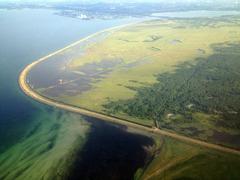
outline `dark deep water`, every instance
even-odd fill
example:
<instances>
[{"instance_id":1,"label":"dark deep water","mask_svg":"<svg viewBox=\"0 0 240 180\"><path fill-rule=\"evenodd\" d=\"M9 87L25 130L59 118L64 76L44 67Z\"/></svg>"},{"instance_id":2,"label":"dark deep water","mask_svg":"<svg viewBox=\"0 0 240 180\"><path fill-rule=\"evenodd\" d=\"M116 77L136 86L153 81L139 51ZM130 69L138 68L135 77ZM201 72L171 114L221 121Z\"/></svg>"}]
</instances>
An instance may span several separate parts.
<instances>
[{"instance_id":1,"label":"dark deep water","mask_svg":"<svg viewBox=\"0 0 240 180\"><path fill-rule=\"evenodd\" d=\"M69 178L74 180L77 179L102 180L129 180L134 179L134 175L138 168L143 168L149 158L143 146L152 146L154 143L152 139L146 136L144 136L127 132L126 131L124 126L117 126L107 123L91 118L87 118L93 125L88 140L82 150L80 150L79 154L76 160L75 159L74 167Z\"/></svg>"},{"instance_id":2,"label":"dark deep water","mask_svg":"<svg viewBox=\"0 0 240 180\"><path fill-rule=\"evenodd\" d=\"M36 121L47 119L56 118L51 107L47 107L33 101L22 93L18 86L18 76L21 70L28 64L41 57L76 41L88 35L107 28L128 23L134 21L130 19L100 20L83 21L76 19L54 15L52 10L33 10L25 9L23 10L0 10L0 111L0 158L5 162L13 156L14 151L10 155L5 157L4 153L13 147L17 147L17 145L20 141L24 141L24 137L34 135L34 131L30 131ZM86 118L92 124L90 134L83 149L79 150L77 158L74 163L69 179L86 179L117 180L119 179L124 180L133 179L135 171L139 168L144 166L147 156L143 146L152 146L153 140L145 136L130 133L126 132L124 127L119 127L90 118ZM21 154L21 149L16 148L18 153ZM62 110L58 118L64 115ZM17 173L19 176L22 172Z\"/></svg>"},{"instance_id":3,"label":"dark deep water","mask_svg":"<svg viewBox=\"0 0 240 180\"><path fill-rule=\"evenodd\" d=\"M0 101L0 157L5 158L4 153L11 148L15 147L18 143L23 141L29 131L33 126L35 122L47 117L54 118L52 108L37 103L24 95L18 87L18 76L21 71L26 65L39 58L80 39L81 38L100 30L119 25L129 23L133 19L109 20L95 20L87 21L54 15L52 11L46 10L0 10ZM144 165L146 154L142 146L147 146L153 143L151 139L143 136L127 133L124 129L96 120L88 118L92 125L91 132L84 148L78 154L78 158L76 159L70 179L132 179L136 170Z\"/></svg>"},{"instance_id":4,"label":"dark deep water","mask_svg":"<svg viewBox=\"0 0 240 180\"><path fill-rule=\"evenodd\" d=\"M21 91L18 86L18 76L21 70L29 63L39 58L76 41L88 35L101 30L118 25L124 24L131 21L130 19L112 20L97 20L87 21L54 15L52 10L32 10L26 9L24 10L0 10L0 90L0 141L0 153L16 143L26 132L29 126L37 116L41 116L41 113L47 113L41 110L43 106L36 103L32 103Z\"/></svg>"}]
</instances>

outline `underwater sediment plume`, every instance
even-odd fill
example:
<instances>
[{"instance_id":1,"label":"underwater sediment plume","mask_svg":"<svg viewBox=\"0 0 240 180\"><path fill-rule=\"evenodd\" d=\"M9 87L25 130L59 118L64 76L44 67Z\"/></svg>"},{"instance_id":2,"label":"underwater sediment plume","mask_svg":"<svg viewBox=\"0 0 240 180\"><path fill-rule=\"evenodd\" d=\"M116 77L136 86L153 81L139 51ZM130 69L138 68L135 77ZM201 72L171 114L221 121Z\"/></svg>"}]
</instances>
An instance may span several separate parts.
<instances>
[{"instance_id":1,"label":"underwater sediment plume","mask_svg":"<svg viewBox=\"0 0 240 180\"><path fill-rule=\"evenodd\" d=\"M1 154L0 161L0 179L12 180L15 179L20 179L24 180L29 179L65 179L68 175L69 170L76 155L79 150L84 143L90 127L89 123L85 121L78 115L58 110L54 110L50 108L46 108L45 116L39 116L33 126L29 130L29 131L19 143Z\"/></svg>"},{"instance_id":2,"label":"underwater sediment plume","mask_svg":"<svg viewBox=\"0 0 240 180\"><path fill-rule=\"evenodd\" d=\"M71 143L81 143L81 148L68 150L73 155L65 157L74 157L69 166L70 178L82 177L84 179L99 177L101 179L210 179L238 179L240 175L238 170L240 166L240 133L239 114L240 92L239 88L240 48L240 34L239 30L240 18L236 16L228 16L223 18L167 18L156 20L151 20L129 25L113 28L94 34L28 65L22 72L19 78L20 87L27 95L40 102L57 108L87 116L82 120L77 119L76 123L82 131L76 134L80 140ZM59 136L53 136L45 144L47 149L43 150L44 153L55 147ZM126 173L120 176L117 171L123 173L125 164L122 160L130 161L131 167L127 168ZM134 149L138 155L131 157L124 153L134 154ZM120 153L116 147L125 151ZM63 126L55 127L60 131ZM67 125L74 127L66 120ZM26 162L26 172L29 167ZM112 173L107 173L109 167ZM117 166L113 165L117 159Z\"/></svg>"}]
</instances>

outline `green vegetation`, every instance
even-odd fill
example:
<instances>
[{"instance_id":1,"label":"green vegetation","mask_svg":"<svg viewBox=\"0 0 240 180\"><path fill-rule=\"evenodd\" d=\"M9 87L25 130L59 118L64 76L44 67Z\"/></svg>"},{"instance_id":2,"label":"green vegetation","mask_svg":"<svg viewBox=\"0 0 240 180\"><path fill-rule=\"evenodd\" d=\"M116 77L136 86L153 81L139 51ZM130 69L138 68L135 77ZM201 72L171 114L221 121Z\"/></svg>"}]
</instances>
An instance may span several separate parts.
<instances>
[{"instance_id":1,"label":"green vegetation","mask_svg":"<svg viewBox=\"0 0 240 180\"><path fill-rule=\"evenodd\" d=\"M235 180L239 179L240 175L239 169L240 167L240 157L232 155L228 155L204 149L198 147L185 144L169 138L165 138L160 140L156 139L157 144L156 145L154 154L153 159L144 169L139 169L135 176L135 179L146 180L157 180L162 179L166 180L179 179L191 179L198 180L196 179L209 180L214 179Z\"/></svg>"},{"instance_id":2,"label":"green vegetation","mask_svg":"<svg viewBox=\"0 0 240 180\"><path fill-rule=\"evenodd\" d=\"M240 44L225 44L217 45L213 46L214 54L205 59L199 57L194 63L186 63L179 65L177 70L173 73L168 73L160 74L156 77L158 82L151 86L137 88L132 87L137 93L134 98L126 100L121 100L109 103L105 106L109 114L114 114L117 112L123 112L131 116L136 117L154 120L159 128L167 128L187 135L204 138L213 138L217 143L222 141L213 136L215 132L229 134L229 136L239 135L240 127L240 83L240 75L239 71L240 67ZM227 145L234 145L239 148L239 141L231 142L231 141L221 142Z\"/></svg>"},{"instance_id":3,"label":"green vegetation","mask_svg":"<svg viewBox=\"0 0 240 180\"><path fill-rule=\"evenodd\" d=\"M240 113L240 33L239 29L240 23L240 17L226 17L222 18L174 19L149 21L108 33L103 39L97 41L91 40L89 45L85 45L81 50L81 45L65 51L55 57L51 57L52 61L45 61L43 67L45 71L50 63L51 74L56 71L54 78L42 76L40 80L29 77L30 85L34 86L39 93L54 100L67 104L118 117L145 125L150 125L173 132L180 133L195 138L239 149ZM145 167L136 171L135 179L239 179L240 157L236 155L229 155L159 136L154 138L156 142L155 147L144 147L153 155ZM25 159L13 165L13 161L25 154L18 153L7 162L3 157L0 161L3 165L0 170L4 172L2 177L12 178L18 175L23 179L27 176L24 172L33 171L34 177L45 173L50 178L63 167L68 166L68 153L75 152L74 148L66 151L59 151L65 147L72 147L65 144L77 142L72 140L59 138L59 129L63 126L56 124L44 129L44 134L52 130L46 137L41 135L43 142L33 141L28 137L18 148L29 147L32 155L29 161ZM78 129L83 127L78 124L63 122L77 131L65 131L73 133L75 140L80 136L80 143L84 142L84 134L78 134ZM36 159L41 156L40 164L34 166L31 159ZM37 125L30 134L41 133ZM38 165L44 165L50 157L52 163L47 167ZM11 151L17 151L16 147L5 155L12 155ZM41 72L41 64L39 64L37 72ZM61 161L64 165L55 166ZM33 148L40 144L42 148ZM87 125L82 132L87 132ZM34 74L34 67L30 73ZM46 78L46 83L41 81ZM76 52L80 49L81 53Z\"/></svg>"},{"instance_id":4,"label":"green vegetation","mask_svg":"<svg viewBox=\"0 0 240 180\"><path fill-rule=\"evenodd\" d=\"M95 81L91 81L91 88L85 91L80 91L72 96L68 95L64 90L61 95L56 97L56 99L74 105L98 111L104 112L103 104L106 104L108 99L115 100L122 100L132 98L137 93L132 89L127 87L139 87L153 84L157 81L155 75L160 73L173 72L176 70L176 66L184 62L192 61L198 57L206 57L212 53L211 44L222 43L228 41L236 41L239 33L230 35L230 32L238 32L238 27L235 22L230 25L226 21L221 21L201 19L198 21L211 21L196 28L196 19L191 20L160 20L147 22L125 28L119 31L114 32L102 42L97 43L86 50L84 55L78 58L72 60L68 67L76 72L81 70L84 66L91 64L98 64L103 61L118 62L118 64L108 70L108 74L104 74L100 79L95 77ZM137 120L143 123L152 124L152 121ZM216 23L220 26L217 29L211 25ZM177 28L183 24L185 28ZM73 86L69 82L66 86ZM70 91L76 91L75 88Z\"/></svg>"},{"instance_id":5,"label":"green vegetation","mask_svg":"<svg viewBox=\"0 0 240 180\"><path fill-rule=\"evenodd\" d=\"M42 82L43 77L34 80L34 67L32 70L33 76L29 78L39 93L52 99L71 105L118 117L142 124L169 130L189 136L236 148L240 147L239 140L240 136L239 109L240 96L239 73L240 63L239 59L240 35L239 29L240 23L240 17L233 17L182 19L171 19L147 21L97 36L87 41L89 44L80 44L65 51L48 61L42 62L42 68L46 69L49 63L53 79L48 75L46 83ZM41 72L41 64L39 64L36 71ZM38 73L35 77L39 77Z\"/></svg>"},{"instance_id":6,"label":"green vegetation","mask_svg":"<svg viewBox=\"0 0 240 180\"><path fill-rule=\"evenodd\" d=\"M76 115L58 110L54 110L54 112L46 112L44 116L39 117L39 119L33 127L19 143L1 154L0 159L0 179L9 180L15 179L16 180L42 180L63 179L68 176L68 172L71 167L77 151L80 150L85 141L90 125L84 121L80 119L79 115Z\"/></svg>"}]
</instances>

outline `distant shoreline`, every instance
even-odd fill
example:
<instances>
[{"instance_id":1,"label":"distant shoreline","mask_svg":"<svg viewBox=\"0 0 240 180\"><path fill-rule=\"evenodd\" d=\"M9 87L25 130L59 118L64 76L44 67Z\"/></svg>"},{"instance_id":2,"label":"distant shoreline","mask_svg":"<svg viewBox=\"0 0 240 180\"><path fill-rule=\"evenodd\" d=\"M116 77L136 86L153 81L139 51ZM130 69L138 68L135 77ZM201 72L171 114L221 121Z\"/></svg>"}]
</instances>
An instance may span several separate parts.
<instances>
[{"instance_id":1,"label":"distant shoreline","mask_svg":"<svg viewBox=\"0 0 240 180\"><path fill-rule=\"evenodd\" d=\"M43 96L38 93L31 88L27 82L27 76L31 69L40 63L47 60L51 57L59 53L89 39L98 35L105 32L110 32L114 30L117 30L124 27L132 25L137 23L128 24L119 26L111 28L95 33L84 38L64 48L50 54L26 66L20 74L18 82L20 87L25 94L30 97L37 101L47 105L59 108L65 110L83 115L100 119L109 122L127 126L159 135L169 137L177 140L195 145L198 145L206 148L215 150L220 151L225 153L229 153L233 154L240 155L240 151L238 150L222 146L195 139L174 133L167 131L148 126L146 126L126 120L111 116L110 116L89 110L74 106L62 103Z\"/></svg>"}]
</instances>

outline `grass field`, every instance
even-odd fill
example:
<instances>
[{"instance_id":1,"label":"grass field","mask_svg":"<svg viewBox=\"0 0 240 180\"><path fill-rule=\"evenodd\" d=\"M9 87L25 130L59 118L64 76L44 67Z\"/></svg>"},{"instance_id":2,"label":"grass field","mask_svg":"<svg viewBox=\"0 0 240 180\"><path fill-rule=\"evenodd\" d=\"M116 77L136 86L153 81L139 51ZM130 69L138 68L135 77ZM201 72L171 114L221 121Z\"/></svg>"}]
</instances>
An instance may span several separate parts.
<instances>
[{"instance_id":1,"label":"grass field","mask_svg":"<svg viewBox=\"0 0 240 180\"><path fill-rule=\"evenodd\" d=\"M133 25L104 34L104 38L96 38L96 41L92 40L90 44L85 46L80 55L70 56L79 49L75 47L71 50L67 50L61 53L61 62L67 59L63 66L54 64L50 68L61 67L55 71L61 73L46 87L37 86L40 93L52 99L91 110L115 116L146 125L150 125L200 139L236 148L240 148L239 140L240 136L239 132L240 126L238 121L240 112L239 108L239 67L240 17L230 17L212 18L178 19L152 20ZM54 63L58 62L56 57ZM47 67L47 60L45 66Z\"/></svg>"},{"instance_id":2,"label":"grass field","mask_svg":"<svg viewBox=\"0 0 240 180\"><path fill-rule=\"evenodd\" d=\"M228 155L204 149L198 147L185 144L172 139L167 138L161 139L157 138L156 141L155 154L152 161L143 169L139 169L135 176L135 179L146 180L154 180L165 179L163 180L181 179L188 180L192 179L196 180L198 179L209 180L213 179L226 180L235 180L239 179L240 175L238 170L240 167L240 157L236 156Z\"/></svg>"},{"instance_id":3,"label":"grass field","mask_svg":"<svg viewBox=\"0 0 240 180\"><path fill-rule=\"evenodd\" d=\"M42 87L38 82L33 83L40 93L52 99L91 110L115 116L146 125L154 126L204 140L240 149L239 118L239 95L240 91L238 70L240 66L239 56L240 38L240 19L237 15L228 17L188 19L176 19L154 20L140 23L105 33L95 40L89 40L90 44L79 45L65 51L49 60L50 66L46 60L43 64L44 72L49 66L52 74L45 77L41 74ZM56 79L50 80L54 74L56 68ZM41 63L37 67L41 70Z\"/></svg>"},{"instance_id":4,"label":"grass field","mask_svg":"<svg viewBox=\"0 0 240 180\"><path fill-rule=\"evenodd\" d=\"M110 113L123 112L135 117L150 119L154 120L157 127L167 129L190 136L222 144L229 146L240 147L239 140L239 135L240 125L239 121L240 91L239 81L240 77L238 71L240 67L240 44L227 44L225 43L213 46L214 54L206 58L202 58L198 59L196 64L187 63L183 64L173 73L168 73L157 75L158 82L149 87L136 88L137 93L134 98L127 100L112 101L105 106Z\"/></svg>"},{"instance_id":5,"label":"grass field","mask_svg":"<svg viewBox=\"0 0 240 180\"><path fill-rule=\"evenodd\" d=\"M233 36L230 32L234 32L238 33L238 26L233 26L223 25L218 28L214 28L209 25L196 27L193 20L189 22L183 20L173 21L169 20L167 21L156 21L144 23L131 27L123 29L120 31L114 33L102 42L86 50L85 55L78 59L73 60L69 66L73 69L77 70L86 63L98 63L104 60L112 61L121 60L121 62L115 67L111 69L111 73L107 75L99 82L91 84L93 87L88 91L72 97L66 97L63 95L62 100L72 104L82 106L99 111L103 111L104 109L102 105L106 103L108 99L112 100L127 99L133 97L137 92L127 87L136 87L150 85L156 82L156 74L176 71L177 65L187 61L193 61L197 57L206 57L212 53L211 44L235 41L239 38L239 34ZM187 24L185 28L179 27L183 24Z\"/></svg>"},{"instance_id":6,"label":"grass field","mask_svg":"<svg viewBox=\"0 0 240 180\"><path fill-rule=\"evenodd\" d=\"M88 45L78 57L70 55L75 53L70 50L61 53L61 61L64 65L55 66L60 74L52 81L42 75L44 80L49 80L48 87L38 85L36 90L41 94L57 101L122 118L142 124L152 126L206 141L239 149L240 127L239 120L240 108L240 60L240 17L223 17L222 18L174 19L157 20L145 22L123 28L120 30L109 33L102 39ZM136 172L135 179L232 179L239 179L240 157L222 153L177 141L166 137L159 136L154 138L156 143L153 147L144 147L152 156L144 168L140 169ZM5 159L0 160L3 165L0 170L6 172L2 175L10 179L20 174L23 180L26 176L25 172L39 169L38 165L33 169L29 169L32 161L20 162L26 169L18 169L18 165L8 165L14 162L17 157L13 157L5 163ZM73 140L57 138L61 144L55 143L60 146L44 154L40 161L43 165L49 157L53 163L48 166L54 171L48 172L46 176L51 177L56 172L55 163L61 162L57 154L75 152L70 150L64 151L58 151L64 143L74 143ZM78 121L72 123L66 122L67 127L74 128L73 136L77 135L82 138L83 134L78 134ZM52 146L49 142L52 138L51 133L42 144L43 150ZM28 146L32 139L28 139L17 148ZM46 173L45 167L40 167L39 174ZM51 73L57 62L57 57L52 65ZM88 125L82 130L88 132ZM16 148L9 151L17 151ZM63 59L67 59L67 64ZM74 51L78 50L75 46Z\"/></svg>"}]
</instances>

